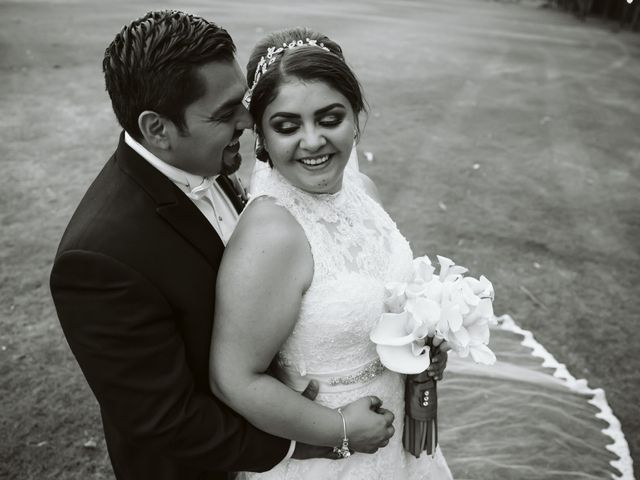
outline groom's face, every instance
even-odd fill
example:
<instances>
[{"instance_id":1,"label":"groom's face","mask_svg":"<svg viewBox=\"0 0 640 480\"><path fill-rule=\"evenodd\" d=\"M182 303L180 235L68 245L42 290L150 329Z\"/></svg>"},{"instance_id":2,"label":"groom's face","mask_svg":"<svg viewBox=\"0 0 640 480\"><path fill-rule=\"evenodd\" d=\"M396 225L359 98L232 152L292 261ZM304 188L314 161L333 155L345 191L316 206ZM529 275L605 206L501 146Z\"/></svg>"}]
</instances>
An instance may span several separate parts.
<instances>
[{"instance_id":1,"label":"groom's face","mask_svg":"<svg viewBox=\"0 0 640 480\"><path fill-rule=\"evenodd\" d=\"M213 62L198 68L198 72L205 87L205 94L187 107L184 114L186 127L183 132L174 134L171 140L171 163L175 166L195 175L209 176L225 173L231 173L239 167L241 162L238 140L244 129L251 128L253 124L251 116L241 102L246 91L246 82L237 61L230 62Z\"/></svg>"}]
</instances>

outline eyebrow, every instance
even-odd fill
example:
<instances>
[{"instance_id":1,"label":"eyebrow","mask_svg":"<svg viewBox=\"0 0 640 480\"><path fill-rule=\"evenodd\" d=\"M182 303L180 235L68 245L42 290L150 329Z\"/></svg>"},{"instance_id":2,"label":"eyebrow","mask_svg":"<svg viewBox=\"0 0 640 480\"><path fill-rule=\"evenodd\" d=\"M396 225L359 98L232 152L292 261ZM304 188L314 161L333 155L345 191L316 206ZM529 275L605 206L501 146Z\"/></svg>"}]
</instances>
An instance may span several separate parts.
<instances>
[{"instance_id":1,"label":"eyebrow","mask_svg":"<svg viewBox=\"0 0 640 480\"><path fill-rule=\"evenodd\" d=\"M339 108L343 109L347 108L343 104L335 102L329 105L318 110L314 112L314 115L317 116L321 115L335 108ZM276 112L269 118L270 120L277 117L292 118L298 118L301 116L298 114L286 112Z\"/></svg>"},{"instance_id":2,"label":"eyebrow","mask_svg":"<svg viewBox=\"0 0 640 480\"><path fill-rule=\"evenodd\" d=\"M214 117L224 111L232 107L234 107L242 103L246 92L243 92L242 95L232 98L226 101L212 112L210 116Z\"/></svg>"}]
</instances>

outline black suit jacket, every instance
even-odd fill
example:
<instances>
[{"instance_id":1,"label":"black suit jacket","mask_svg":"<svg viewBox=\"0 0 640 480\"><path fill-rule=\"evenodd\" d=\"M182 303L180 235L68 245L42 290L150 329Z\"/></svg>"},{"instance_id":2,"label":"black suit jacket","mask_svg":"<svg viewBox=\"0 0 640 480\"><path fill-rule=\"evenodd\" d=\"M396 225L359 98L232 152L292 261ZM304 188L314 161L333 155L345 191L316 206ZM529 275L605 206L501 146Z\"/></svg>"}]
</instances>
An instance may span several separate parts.
<instances>
[{"instance_id":1,"label":"black suit jacket","mask_svg":"<svg viewBox=\"0 0 640 480\"><path fill-rule=\"evenodd\" d=\"M289 447L289 441L260 432L210 394L208 379L209 346L214 312L216 278L224 247L216 232L191 201L169 180L127 146L121 136L118 148L88 190L73 216L62 238L51 275L51 291L65 336L100 406L107 445L116 477L129 480L210 479L226 478L225 471L244 470L267 471L284 457Z\"/></svg>"}]
</instances>

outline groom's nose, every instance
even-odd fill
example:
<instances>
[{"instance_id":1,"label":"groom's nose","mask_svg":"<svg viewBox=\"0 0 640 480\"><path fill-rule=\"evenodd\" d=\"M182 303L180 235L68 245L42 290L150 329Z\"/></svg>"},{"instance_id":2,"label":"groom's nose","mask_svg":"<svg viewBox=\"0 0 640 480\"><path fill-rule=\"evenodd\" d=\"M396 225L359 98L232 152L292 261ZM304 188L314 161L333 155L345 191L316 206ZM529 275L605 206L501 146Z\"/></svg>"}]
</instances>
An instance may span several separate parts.
<instances>
[{"instance_id":1,"label":"groom's nose","mask_svg":"<svg viewBox=\"0 0 640 480\"><path fill-rule=\"evenodd\" d=\"M254 124L253 119L248 109L243 105L241 105L239 114L238 119L236 125L236 129L239 130L252 129Z\"/></svg>"}]
</instances>

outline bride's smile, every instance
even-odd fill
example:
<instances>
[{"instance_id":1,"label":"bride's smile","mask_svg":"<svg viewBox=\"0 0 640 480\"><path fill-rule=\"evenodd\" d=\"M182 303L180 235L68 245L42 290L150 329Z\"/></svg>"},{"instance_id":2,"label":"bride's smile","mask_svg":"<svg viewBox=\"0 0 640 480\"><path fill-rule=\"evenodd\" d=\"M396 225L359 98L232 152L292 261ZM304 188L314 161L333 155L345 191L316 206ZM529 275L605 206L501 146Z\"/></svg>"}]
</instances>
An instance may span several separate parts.
<instances>
[{"instance_id":1,"label":"bride's smile","mask_svg":"<svg viewBox=\"0 0 640 480\"><path fill-rule=\"evenodd\" d=\"M276 97L265 110L262 127L264 134L265 148L276 169L293 185L303 190L313 193L335 193L341 189L344 168L348 161L354 139L354 113L349 101L342 94L325 83L320 81L307 82L297 79L292 79L281 86Z\"/></svg>"}]
</instances>

